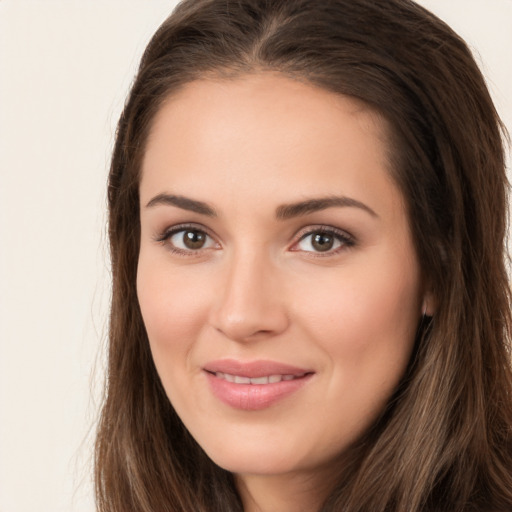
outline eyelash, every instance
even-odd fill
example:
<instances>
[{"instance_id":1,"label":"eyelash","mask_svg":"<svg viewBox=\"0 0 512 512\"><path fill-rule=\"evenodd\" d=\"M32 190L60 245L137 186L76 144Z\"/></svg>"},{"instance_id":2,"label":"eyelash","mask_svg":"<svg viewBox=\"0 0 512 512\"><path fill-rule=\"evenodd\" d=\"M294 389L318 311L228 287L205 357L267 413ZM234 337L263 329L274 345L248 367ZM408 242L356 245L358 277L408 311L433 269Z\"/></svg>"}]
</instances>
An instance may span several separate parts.
<instances>
[{"instance_id":1,"label":"eyelash","mask_svg":"<svg viewBox=\"0 0 512 512\"><path fill-rule=\"evenodd\" d=\"M328 257L337 254L342 251L352 248L356 245L356 241L354 237L347 232L328 226L309 226L298 232L298 239L292 246L291 251L301 252L301 249L294 248L309 237L317 234L331 236L341 245L333 250L329 249L324 252L320 251L302 251L310 257ZM218 245L214 238L204 227L193 224L180 224L167 229L159 235L155 237L156 242L166 245L169 251L180 256L198 256L205 250L211 249L207 248L191 249L182 249L170 243L169 240L175 235L181 232L191 231L204 234L212 240Z\"/></svg>"},{"instance_id":2,"label":"eyelash","mask_svg":"<svg viewBox=\"0 0 512 512\"><path fill-rule=\"evenodd\" d=\"M196 256L202 253L204 249L201 248L197 250L189 249L182 249L175 246L169 242L173 236L181 232L191 231L204 234L214 241L214 237L202 226L191 224L180 224L167 229L155 238L156 242L163 244L171 253L183 256Z\"/></svg>"},{"instance_id":3,"label":"eyelash","mask_svg":"<svg viewBox=\"0 0 512 512\"><path fill-rule=\"evenodd\" d=\"M356 241L354 237L348 233L330 226L309 226L297 234L299 239L292 247L298 246L301 242L314 235L325 235L330 236L340 243L340 246L334 249L329 249L324 252L320 251L303 251L311 257L327 257L335 255L356 245ZM300 249L292 249L294 251L300 251Z\"/></svg>"}]
</instances>

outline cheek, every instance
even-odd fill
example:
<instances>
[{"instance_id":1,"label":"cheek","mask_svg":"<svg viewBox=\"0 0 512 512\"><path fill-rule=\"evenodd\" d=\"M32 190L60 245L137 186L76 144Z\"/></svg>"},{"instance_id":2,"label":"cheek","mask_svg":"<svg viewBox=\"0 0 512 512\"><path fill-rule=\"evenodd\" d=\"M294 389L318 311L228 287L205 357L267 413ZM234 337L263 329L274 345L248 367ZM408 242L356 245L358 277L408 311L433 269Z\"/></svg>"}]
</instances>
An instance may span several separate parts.
<instances>
[{"instance_id":1,"label":"cheek","mask_svg":"<svg viewBox=\"0 0 512 512\"><path fill-rule=\"evenodd\" d=\"M310 293L302 295L308 297L307 301L296 305L302 309L295 316L301 319L311 338L317 340L330 356L334 365L341 361L356 368L361 366L390 368L390 374L407 361L414 341L416 330L421 314L421 301L419 273L415 261L410 261L406 258L395 263L397 255L393 255L392 264L387 264L382 256L376 264L347 268L334 279L317 282L315 286L306 286Z\"/></svg>"},{"instance_id":2,"label":"cheek","mask_svg":"<svg viewBox=\"0 0 512 512\"><path fill-rule=\"evenodd\" d=\"M375 271L358 272L354 269L343 276L338 283L325 283L324 292L317 291L302 311L303 325L310 339L314 340L328 357L324 367L330 379L325 396L326 409L324 413L326 420L325 435L341 436L339 440L340 444L348 438L354 439L363 432L382 410L402 378L410 359L420 315L419 284L414 265L409 273L404 267L395 269L388 267L385 273L380 272L381 267L377 266ZM329 429L329 425L334 426L334 433Z\"/></svg>"},{"instance_id":3,"label":"cheek","mask_svg":"<svg viewBox=\"0 0 512 512\"><path fill-rule=\"evenodd\" d=\"M383 341L396 342L407 341L413 337L420 314L420 308L417 281L409 279L409 276L403 276L399 273L393 274L389 273L385 276L376 276L372 283L363 289L361 287L353 288L349 295L350 303L345 305L346 322L360 332L363 337L365 333L379 334Z\"/></svg>"},{"instance_id":4,"label":"cheek","mask_svg":"<svg viewBox=\"0 0 512 512\"><path fill-rule=\"evenodd\" d=\"M157 265L140 261L137 276L137 289L140 307L156 365L160 367L160 360L173 361L175 357L169 358L169 354L177 354L188 351L191 341L198 336L207 316L207 308L200 288L196 287L187 278L186 272L171 271L167 268L160 269Z\"/></svg>"}]
</instances>

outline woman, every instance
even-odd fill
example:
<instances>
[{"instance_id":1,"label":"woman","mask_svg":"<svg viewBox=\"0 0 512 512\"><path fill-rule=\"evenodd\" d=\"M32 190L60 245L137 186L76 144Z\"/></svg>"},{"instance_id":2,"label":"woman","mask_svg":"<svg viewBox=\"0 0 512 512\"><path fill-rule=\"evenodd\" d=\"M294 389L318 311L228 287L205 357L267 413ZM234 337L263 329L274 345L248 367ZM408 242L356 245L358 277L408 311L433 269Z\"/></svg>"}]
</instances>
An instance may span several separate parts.
<instances>
[{"instance_id":1,"label":"woman","mask_svg":"<svg viewBox=\"0 0 512 512\"><path fill-rule=\"evenodd\" d=\"M95 476L100 511L408 511L504 511L512 509L512 379L509 355L510 316L509 289L503 260L506 219L506 182L500 122L479 71L466 45L448 26L411 1L326 0L185 0L155 34L145 53L119 125L109 181L110 232L113 278L108 387L97 439Z\"/></svg>"}]
</instances>

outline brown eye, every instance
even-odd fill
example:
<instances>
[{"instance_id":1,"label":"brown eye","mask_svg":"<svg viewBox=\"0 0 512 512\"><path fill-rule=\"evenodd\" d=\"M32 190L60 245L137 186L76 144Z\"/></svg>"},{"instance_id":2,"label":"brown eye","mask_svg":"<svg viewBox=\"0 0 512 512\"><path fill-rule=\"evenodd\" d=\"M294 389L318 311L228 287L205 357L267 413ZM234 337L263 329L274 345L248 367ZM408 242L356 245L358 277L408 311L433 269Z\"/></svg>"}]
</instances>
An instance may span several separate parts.
<instances>
[{"instance_id":1,"label":"brown eye","mask_svg":"<svg viewBox=\"0 0 512 512\"><path fill-rule=\"evenodd\" d=\"M312 235L311 246L317 251L322 252L330 250L334 245L334 241L335 241L334 237L330 234L324 233L317 233Z\"/></svg>"},{"instance_id":2,"label":"brown eye","mask_svg":"<svg viewBox=\"0 0 512 512\"><path fill-rule=\"evenodd\" d=\"M189 249L194 250L201 249L205 244L207 237L205 233L199 231L193 230L188 230L183 232L183 245Z\"/></svg>"},{"instance_id":3,"label":"brown eye","mask_svg":"<svg viewBox=\"0 0 512 512\"><path fill-rule=\"evenodd\" d=\"M209 235L200 229L187 228L185 229L180 229L175 231L170 235L166 237L167 243L174 249L178 251L197 251L204 249L215 247L215 242Z\"/></svg>"},{"instance_id":4,"label":"brown eye","mask_svg":"<svg viewBox=\"0 0 512 512\"><path fill-rule=\"evenodd\" d=\"M322 253L335 254L342 249L354 246L355 242L353 238L343 231L332 228L324 228L322 229L312 230L302 236L298 243L294 246L293 250L297 250L310 253Z\"/></svg>"}]
</instances>

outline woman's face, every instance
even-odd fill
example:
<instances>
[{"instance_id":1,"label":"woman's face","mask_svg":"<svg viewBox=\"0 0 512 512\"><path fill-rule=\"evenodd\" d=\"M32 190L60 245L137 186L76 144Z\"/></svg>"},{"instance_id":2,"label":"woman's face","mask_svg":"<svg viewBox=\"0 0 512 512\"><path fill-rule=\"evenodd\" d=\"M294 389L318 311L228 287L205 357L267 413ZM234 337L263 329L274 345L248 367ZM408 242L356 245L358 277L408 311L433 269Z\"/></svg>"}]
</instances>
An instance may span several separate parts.
<instances>
[{"instance_id":1,"label":"woman's face","mask_svg":"<svg viewBox=\"0 0 512 512\"><path fill-rule=\"evenodd\" d=\"M140 187L141 207L141 243L137 283L139 300L155 363L168 397L191 434L217 464L240 475L315 474L326 468L373 423L395 390L409 360L423 301L421 277L402 196L390 176L386 154L386 126L380 118L356 101L278 75L256 74L230 81L196 81L168 99L156 117L147 144Z\"/></svg>"}]
</instances>

